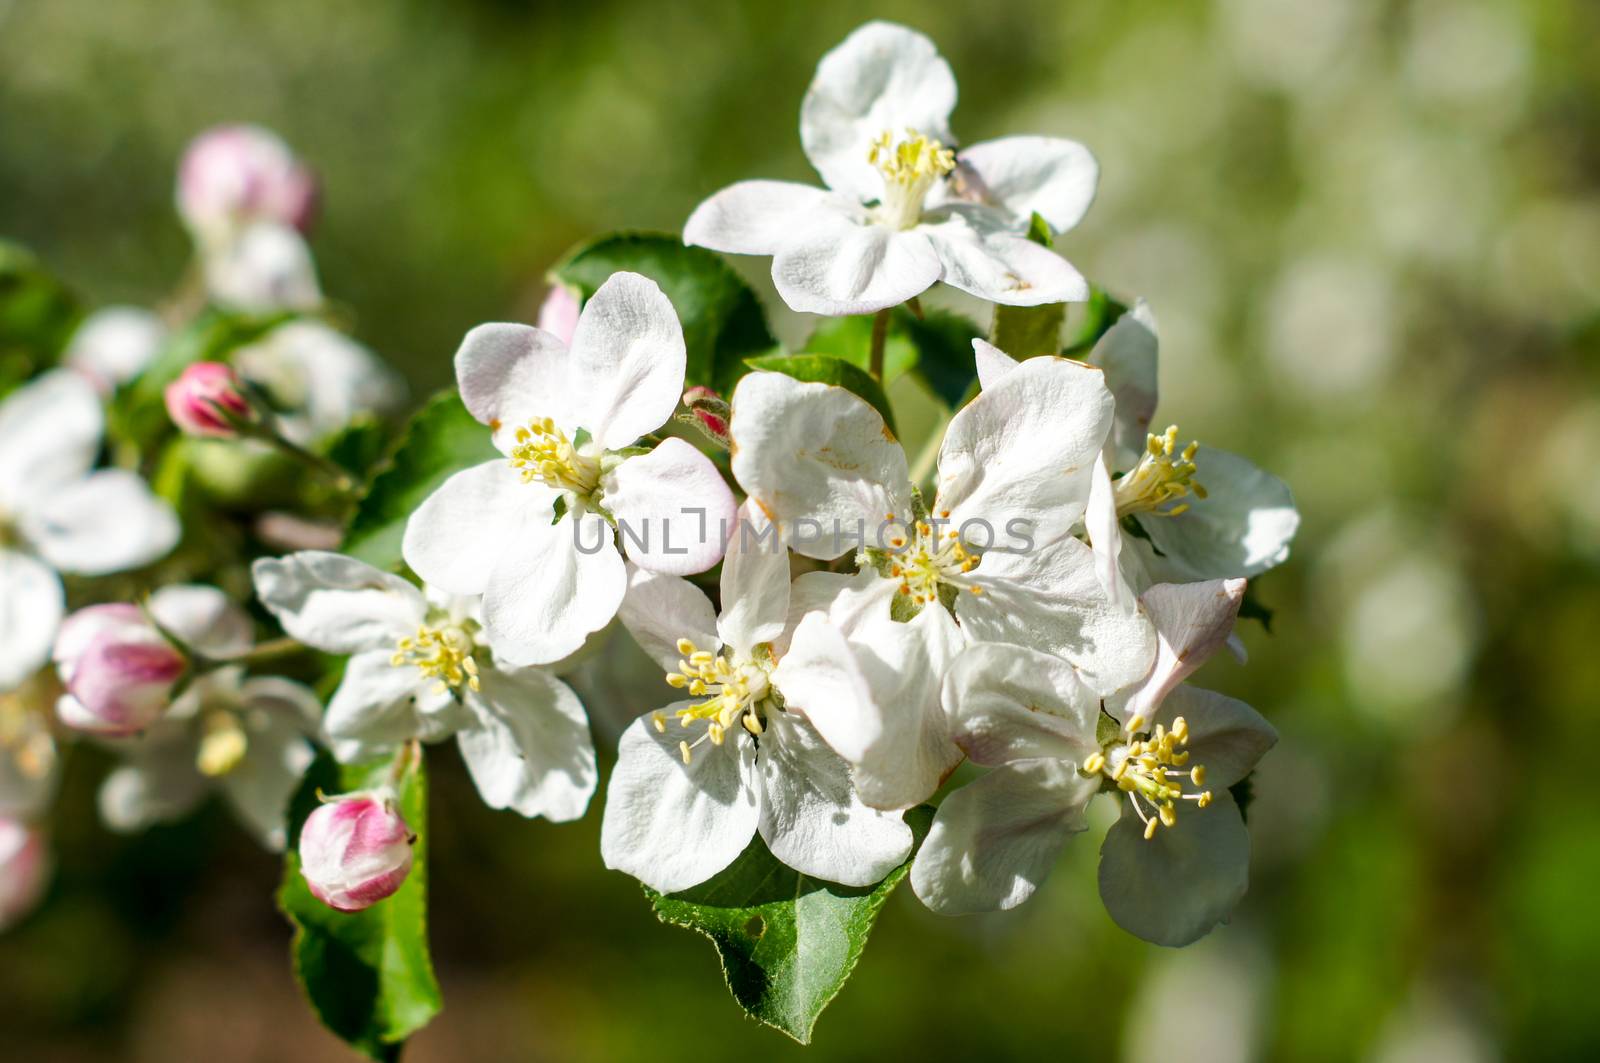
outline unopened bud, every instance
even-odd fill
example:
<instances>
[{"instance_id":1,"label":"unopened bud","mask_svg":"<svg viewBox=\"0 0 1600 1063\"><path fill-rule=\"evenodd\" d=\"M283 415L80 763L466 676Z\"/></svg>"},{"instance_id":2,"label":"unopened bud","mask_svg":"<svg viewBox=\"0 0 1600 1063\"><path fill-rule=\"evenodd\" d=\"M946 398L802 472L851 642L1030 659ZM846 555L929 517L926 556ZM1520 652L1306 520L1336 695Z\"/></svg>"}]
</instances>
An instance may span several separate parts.
<instances>
[{"instance_id":1,"label":"unopened bud","mask_svg":"<svg viewBox=\"0 0 1600 1063\"><path fill-rule=\"evenodd\" d=\"M226 125L207 130L191 142L180 165L176 193L177 208L186 225L200 238L207 240L223 239L234 230L254 222L267 221L307 231L314 212L317 191L314 178L279 136L261 127L249 125Z\"/></svg>"},{"instance_id":2,"label":"unopened bud","mask_svg":"<svg viewBox=\"0 0 1600 1063\"><path fill-rule=\"evenodd\" d=\"M384 792L358 792L329 799L306 819L301 831L299 849L302 873L312 894L331 908L349 912L360 911L398 891L412 866L414 837L395 805L394 795Z\"/></svg>"},{"instance_id":3,"label":"unopened bud","mask_svg":"<svg viewBox=\"0 0 1600 1063\"><path fill-rule=\"evenodd\" d=\"M111 736L126 736L142 732L159 719L170 702L173 687L189 664L181 651L166 639L134 605L108 604L87 607L69 616L60 629L53 655L68 695L59 700L56 712L64 724L76 730Z\"/></svg>"},{"instance_id":4,"label":"unopened bud","mask_svg":"<svg viewBox=\"0 0 1600 1063\"><path fill-rule=\"evenodd\" d=\"M0 930L8 928L30 912L41 896L49 875L49 858L45 841L40 832L12 819L0 819Z\"/></svg>"},{"instance_id":5,"label":"unopened bud","mask_svg":"<svg viewBox=\"0 0 1600 1063\"><path fill-rule=\"evenodd\" d=\"M679 420L697 426L705 436L725 449L730 444L729 427L731 408L727 402L712 389L702 386L689 388L682 396L682 403L689 410L687 414L679 415Z\"/></svg>"},{"instance_id":6,"label":"unopened bud","mask_svg":"<svg viewBox=\"0 0 1600 1063\"><path fill-rule=\"evenodd\" d=\"M556 336L565 344L571 346L581 309L577 296L564 285L556 284L551 289L540 308L537 323L539 328Z\"/></svg>"},{"instance_id":7,"label":"unopened bud","mask_svg":"<svg viewBox=\"0 0 1600 1063\"><path fill-rule=\"evenodd\" d=\"M184 432L191 435L230 438L237 434L235 422L252 417L252 407L242 391L238 377L229 366L216 362L199 362L189 366L165 389L165 403L172 421Z\"/></svg>"}]
</instances>

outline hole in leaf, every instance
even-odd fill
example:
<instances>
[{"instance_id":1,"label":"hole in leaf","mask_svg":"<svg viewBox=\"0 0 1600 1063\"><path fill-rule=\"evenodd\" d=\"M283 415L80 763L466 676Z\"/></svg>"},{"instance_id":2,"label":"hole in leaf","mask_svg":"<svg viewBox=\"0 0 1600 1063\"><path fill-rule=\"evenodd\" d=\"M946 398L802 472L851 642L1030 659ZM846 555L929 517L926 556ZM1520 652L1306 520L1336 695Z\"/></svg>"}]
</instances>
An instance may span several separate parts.
<instances>
[{"instance_id":1,"label":"hole in leaf","mask_svg":"<svg viewBox=\"0 0 1600 1063\"><path fill-rule=\"evenodd\" d=\"M763 917L759 914L751 916L744 926L744 931L751 939L758 939L765 933L765 925Z\"/></svg>"}]
</instances>

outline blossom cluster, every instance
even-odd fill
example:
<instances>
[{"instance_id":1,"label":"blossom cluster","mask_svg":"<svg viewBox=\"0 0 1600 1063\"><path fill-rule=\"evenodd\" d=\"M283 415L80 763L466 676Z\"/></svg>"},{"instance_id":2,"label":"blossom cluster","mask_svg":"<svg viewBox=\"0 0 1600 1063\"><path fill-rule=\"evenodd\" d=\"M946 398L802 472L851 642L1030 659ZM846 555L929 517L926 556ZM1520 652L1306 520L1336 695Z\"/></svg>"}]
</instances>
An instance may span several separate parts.
<instances>
[{"instance_id":1,"label":"blossom cluster","mask_svg":"<svg viewBox=\"0 0 1600 1063\"><path fill-rule=\"evenodd\" d=\"M1245 892L1250 846L1235 791L1277 736L1247 704L1186 682L1219 649L1244 657L1234 629L1250 580L1285 560L1299 520L1287 486L1242 457L1188 442L1156 419L1158 329L1146 303L1130 306L1075 358L1061 354L1060 319L1038 348L1003 350L980 337L960 359L971 385L915 463L897 436L881 390L888 315L941 285L1018 315L1090 300L1091 286L1053 247L1088 211L1100 176L1091 152L1073 140L1021 135L959 147L950 128L956 80L928 38L897 25L868 23L823 58L801 107L801 143L826 188L756 179L714 193L686 220L683 243L704 253L770 256L775 293L796 312L876 317L864 368L826 378L762 366L710 381L694 367L670 280L621 268L586 292L557 285L537 326L493 322L469 330L454 357L457 398L484 445L411 503L390 566L341 546L341 515L378 497L360 481L401 474L400 459L363 466L345 444L401 402L395 374L330 324L304 236L318 197L307 167L274 135L248 126L212 130L193 143L179 170L177 206L194 239L198 286L158 313L113 307L83 321L58 367L0 402L0 792L0 919L37 895L46 863L35 823L53 791L60 744L80 736L116 753L99 802L108 826L133 830L220 793L266 846L297 845L297 869L314 898L344 913L383 903L407 882L423 822L407 822L402 796L428 745L452 738L485 805L564 823L583 816L601 782L596 742L571 672L625 632L660 668L664 685L621 733L603 799L601 860L664 895L714 881L755 844L804 876L849 887L872 887L906 864L916 897L942 914L1013 908L1037 891L1101 793L1121 809L1101 848L1100 893L1113 920L1149 942L1187 945L1227 918ZM305 471L287 497L226 534L147 459L158 445L184 453L191 469L273 460ZM385 764L382 784L335 794L294 823L290 804L320 748L340 765ZM220 311L250 321L247 339L175 365L173 336ZM126 428L130 397L154 391L168 418L155 438ZM919 839L906 813L932 802L931 828Z\"/></svg>"}]
</instances>

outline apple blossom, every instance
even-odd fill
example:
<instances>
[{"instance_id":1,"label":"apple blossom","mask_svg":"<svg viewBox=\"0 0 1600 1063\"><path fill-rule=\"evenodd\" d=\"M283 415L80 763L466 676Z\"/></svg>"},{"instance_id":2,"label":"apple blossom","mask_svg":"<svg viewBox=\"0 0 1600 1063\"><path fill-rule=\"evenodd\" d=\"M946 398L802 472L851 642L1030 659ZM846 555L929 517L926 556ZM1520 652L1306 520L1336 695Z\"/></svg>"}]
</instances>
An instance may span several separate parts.
<instances>
[{"instance_id":1,"label":"apple blossom","mask_svg":"<svg viewBox=\"0 0 1600 1063\"><path fill-rule=\"evenodd\" d=\"M238 376L230 366L217 362L198 362L188 366L164 389L164 400L169 415L179 429L190 435L231 438L237 435L237 423L252 418L252 406L241 389Z\"/></svg>"},{"instance_id":2,"label":"apple blossom","mask_svg":"<svg viewBox=\"0 0 1600 1063\"><path fill-rule=\"evenodd\" d=\"M794 310L834 315L867 313L903 303L940 281L992 302L1024 306L1083 300L1089 295L1086 281L1058 255L1026 238L1035 212L1058 232L1078 224L1094 196L1099 169L1086 147L1069 140L1030 136L1002 138L955 152L948 123L958 95L952 71L928 37L899 25L870 21L822 58L801 106L801 137L805 153L828 188L768 180L740 182L714 195L695 210L685 225L685 242L728 253L773 256L772 277L779 294Z\"/></svg>"},{"instance_id":3,"label":"apple blossom","mask_svg":"<svg viewBox=\"0 0 1600 1063\"><path fill-rule=\"evenodd\" d=\"M608 791L601 841L603 861L661 892L677 891L707 880L732 862L758 833L776 858L807 875L855 886L874 884L909 855L912 838L899 813L869 808L857 793L846 762L823 742L810 720L830 698L829 712L918 715L927 701L937 705L938 676L959 645L959 635L947 614L930 609L908 624L833 625L814 617L795 626L789 605L787 551L762 545L767 526L758 512L747 510L723 564L720 617L702 591L685 580L632 567L621 618L641 646L667 670L667 683L688 697L640 717L624 733ZM835 683L818 678L818 662L828 662L845 676Z\"/></svg>"},{"instance_id":4,"label":"apple blossom","mask_svg":"<svg viewBox=\"0 0 1600 1063\"><path fill-rule=\"evenodd\" d=\"M360 792L329 797L305 819L299 837L300 870L312 894L331 908L348 912L360 911L393 894L403 883L412 867L415 837L396 806L396 796L391 792Z\"/></svg>"},{"instance_id":5,"label":"apple blossom","mask_svg":"<svg viewBox=\"0 0 1600 1063\"><path fill-rule=\"evenodd\" d=\"M197 136L188 146L179 168L175 199L179 214L199 240L212 241L226 238L230 233L253 222L271 222L302 230L309 226L316 201L315 179L283 140L270 130L254 125L237 124L214 127Z\"/></svg>"},{"instance_id":6,"label":"apple blossom","mask_svg":"<svg viewBox=\"0 0 1600 1063\"><path fill-rule=\"evenodd\" d=\"M61 358L64 365L88 377L102 395L107 395L134 378L153 360L167 336L167 328L156 314L143 308L128 306L111 306L95 311L78 326Z\"/></svg>"},{"instance_id":7,"label":"apple blossom","mask_svg":"<svg viewBox=\"0 0 1600 1063\"><path fill-rule=\"evenodd\" d=\"M633 445L671 419L683 389L686 354L682 331L672 305L654 282L634 273L616 273L599 288L580 314L570 352L554 335L515 323L482 325L469 332L454 360L460 393L470 414L489 428L502 457L454 474L411 515L403 539L404 560L430 585L461 595L481 595L485 625L496 653L515 665L547 664L568 656L615 616L627 584L622 552L644 568L681 574L704 571L719 561L735 507L731 492L708 457L680 438L667 438L646 453Z\"/></svg>"},{"instance_id":8,"label":"apple blossom","mask_svg":"<svg viewBox=\"0 0 1600 1063\"><path fill-rule=\"evenodd\" d=\"M334 328L315 320L294 320L274 328L259 340L234 350L230 361L240 377L267 396L277 413L275 424L285 438L306 447L343 429L362 415L390 413L402 404L406 391L403 380L371 351Z\"/></svg>"},{"instance_id":9,"label":"apple blossom","mask_svg":"<svg viewBox=\"0 0 1600 1063\"><path fill-rule=\"evenodd\" d=\"M255 562L252 570L258 596L293 638L326 652L350 655L341 684L331 699L323 725L336 758L348 763L389 752L413 738L432 743L453 736L481 796L488 806L563 822L582 816L597 782L595 755L583 707L570 687L544 669L508 667L494 652L477 617L475 600L419 588L403 579L336 553L308 551Z\"/></svg>"},{"instance_id":10,"label":"apple blossom","mask_svg":"<svg viewBox=\"0 0 1600 1063\"><path fill-rule=\"evenodd\" d=\"M1112 420L1112 399L1099 370L1066 359L1047 357L1028 360L954 415L940 444L936 497L925 511L911 487L905 454L875 409L845 389L762 371L745 375L734 392L731 430L733 475L759 507L782 525L795 551L828 561L855 545L878 578L868 583L882 610L916 611L933 604L952 610L969 640L1015 642L1066 657L1098 692L1110 693L1147 672L1154 649L1154 633L1136 603L1113 603L1100 586L1092 551L1070 534L1087 510L1093 469Z\"/></svg>"},{"instance_id":11,"label":"apple blossom","mask_svg":"<svg viewBox=\"0 0 1600 1063\"><path fill-rule=\"evenodd\" d=\"M314 311L324 303L312 254L301 234L290 226L267 222L255 222L238 230L219 243L200 245L202 273L207 294L219 305L239 312L265 314L287 311Z\"/></svg>"},{"instance_id":12,"label":"apple blossom","mask_svg":"<svg viewBox=\"0 0 1600 1063\"><path fill-rule=\"evenodd\" d=\"M180 530L176 515L134 473L121 469L93 469L102 440L103 414L93 384L69 370L54 370L0 400L0 689L14 688L48 659L65 603L58 571L93 576L141 567L165 555L178 541Z\"/></svg>"},{"instance_id":13,"label":"apple blossom","mask_svg":"<svg viewBox=\"0 0 1600 1063\"><path fill-rule=\"evenodd\" d=\"M1242 580L1186 585L1156 585L1142 597L1161 634L1161 652L1147 677L1132 693L1103 703L1065 662L1021 647L987 643L969 648L955 661L944 680L943 697L956 740L973 762L993 770L945 799L911 871L913 890L931 909L948 914L1015 907L1028 899L1048 875L1066 839L1085 828L1084 808L1102 790L1123 798L1125 810L1101 847L1100 888L1107 910L1123 929L1161 945L1183 945L1200 938L1229 913L1245 891L1250 843L1228 787L1242 779L1277 739L1272 727L1242 701L1178 684L1226 640L1243 593Z\"/></svg>"},{"instance_id":14,"label":"apple blossom","mask_svg":"<svg viewBox=\"0 0 1600 1063\"><path fill-rule=\"evenodd\" d=\"M9 928L30 912L42 896L50 875L50 862L46 841L40 832L16 820L0 817L0 931Z\"/></svg>"},{"instance_id":15,"label":"apple blossom","mask_svg":"<svg viewBox=\"0 0 1600 1063\"><path fill-rule=\"evenodd\" d=\"M167 707L174 686L189 668L186 655L149 622L139 607L128 604L99 604L72 613L61 625L54 656L68 695L60 701L62 722L75 730L112 735L131 735L147 729Z\"/></svg>"}]
</instances>

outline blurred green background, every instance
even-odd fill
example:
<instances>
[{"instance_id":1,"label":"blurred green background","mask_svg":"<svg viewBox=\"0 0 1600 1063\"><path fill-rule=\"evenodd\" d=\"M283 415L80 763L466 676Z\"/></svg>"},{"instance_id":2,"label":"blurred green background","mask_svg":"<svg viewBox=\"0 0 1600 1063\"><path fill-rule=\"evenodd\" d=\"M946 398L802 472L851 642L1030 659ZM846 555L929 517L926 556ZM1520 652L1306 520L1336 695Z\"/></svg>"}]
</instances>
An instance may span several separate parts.
<instances>
[{"instance_id":1,"label":"blurred green background","mask_svg":"<svg viewBox=\"0 0 1600 1063\"><path fill-rule=\"evenodd\" d=\"M217 121L254 120L279 130L321 173L326 200L314 242L325 288L352 311L356 334L402 366L420 394L446 382L456 341L478 321L533 317L547 267L573 242L613 228L678 228L698 199L740 177L811 178L796 137L798 103L818 57L870 14L900 19L934 36L961 80L958 137L1040 132L1084 140L1102 161L1101 194L1086 223L1057 246L1098 284L1150 299L1163 329L1163 414L1199 440L1243 452L1291 481L1306 519L1292 559L1257 588L1276 614L1271 636L1247 624L1250 666L1214 661L1200 681L1258 705L1284 736L1255 779L1253 887L1231 925L1181 953L1143 945L1114 928L1094 895L1095 834L1080 837L1042 894L1014 914L943 921L902 890L885 911L866 956L805 1050L739 1016L707 941L656 923L634 882L599 866L598 800L583 824L558 828L484 810L448 746L435 750L433 924L446 1012L414 1040L412 1060L1037 1058L1205 1061L1578 1059L1600 1055L1600 1012L1589 999L1600 945L1600 828L1587 761L1600 741L1600 476L1600 6L1589 0L1230 0L751 4L609 0L559 6L499 0L228 3L206 0L0 0L0 234L27 243L91 302L156 302L184 270L188 245L171 209L171 173L188 137ZM16 1060L335 1060L349 1055L318 1027L287 974L286 929L269 902L278 867L217 812L131 840L106 835L93 816L96 759L74 756L54 826L62 869L47 906L0 942L0 1058ZM612 727L648 704L594 706ZM802 337L806 324L774 307L779 332Z\"/></svg>"}]
</instances>

